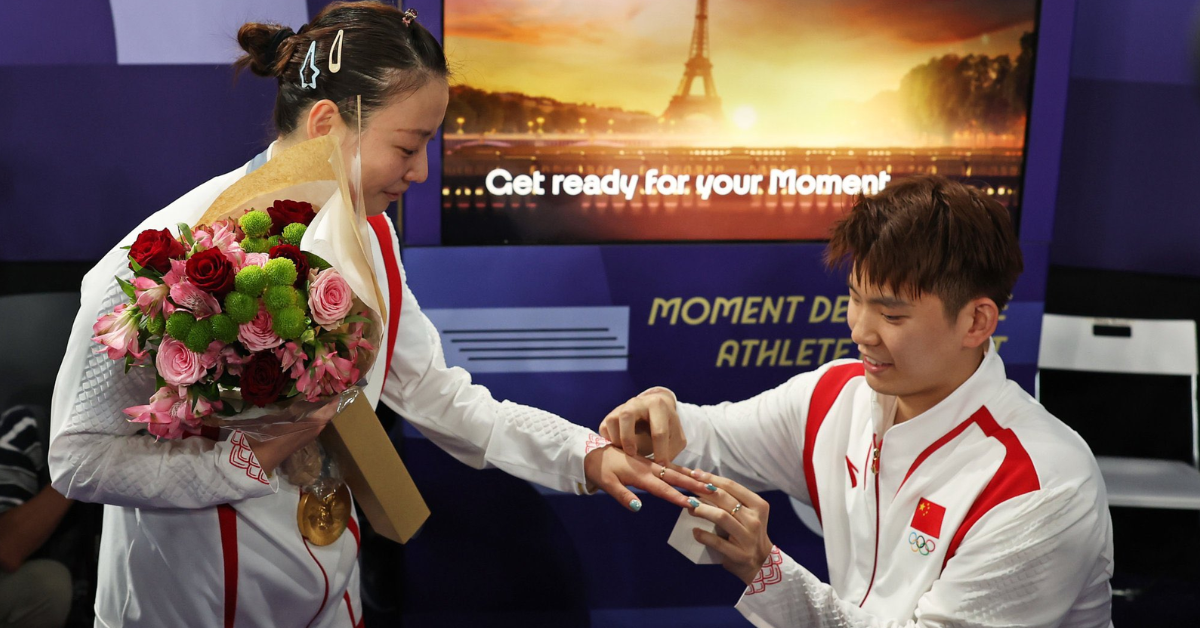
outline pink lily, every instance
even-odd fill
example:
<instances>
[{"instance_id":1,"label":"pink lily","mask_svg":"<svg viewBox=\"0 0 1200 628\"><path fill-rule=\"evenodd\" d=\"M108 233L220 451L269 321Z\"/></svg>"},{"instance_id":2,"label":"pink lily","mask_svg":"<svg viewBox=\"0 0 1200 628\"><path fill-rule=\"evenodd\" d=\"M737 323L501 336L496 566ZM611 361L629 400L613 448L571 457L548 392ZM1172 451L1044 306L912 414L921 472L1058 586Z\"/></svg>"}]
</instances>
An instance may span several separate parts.
<instances>
[{"instance_id":1,"label":"pink lily","mask_svg":"<svg viewBox=\"0 0 1200 628\"><path fill-rule=\"evenodd\" d=\"M125 408L124 413L131 417L130 422L147 424L147 431L159 438L176 439L181 438L186 434L199 433L202 419L221 407L221 402L211 403L201 397L193 404L186 387L173 387L167 386L159 389L150 399L150 404Z\"/></svg>"},{"instance_id":2,"label":"pink lily","mask_svg":"<svg viewBox=\"0 0 1200 628\"><path fill-rule=\"evenodd\" d=\"M189 311L197 319L203 319L217 314L222 311L218 302L212 295L202 290L184 279L170 288L170 296L178 308Z\"/></svg>"},{"instance_id":3,"label":"pink lily","mask_svg":"<svg viewBox=\"0 0 1200 628\"><path fill-rule=\"evenodd\" d=\"M93 326L93 331L96 335L91 340L105 346L104 350L100 348L96 353L107 352L109 359L120 360L130 355L139 360L145 358L147 352L138 350L138 326L140 315L138 308L131 308L126 304L119 304L113 312L100 317Z\"/></svg>"},{"instance_id":4,"label":"pink lily","mask_svg":"<svg viewBox=\"0 0 1200 628\"><path fill-rule=\"evenodd\" d=\"M146 277L135 277L132 282L135 292L136 305L148 317L155 317L162 310L171 287Z\"/></svg>"},{"instance_id":5,"label":"pink lily","mask_svg":"<svg viewBox=\"0 0 1200 628\"><path fill-rule=\"evenodd\" d=\"M351 361L338 355L335 351L330 351L326 346L318 345L316 356L305 371L296 381L297 390L303 393L308 401L315 401L321 398L339 394L359 379L360 372Z\"/></svg>"},{"instance_id":6,"label":"pink lily","mask_svg":"<svg viewBox=\"0 0 1200 628\"><path fill-rule=\"evenodd\" d=\"M290 370L289 377L297 379L305 372L307 356L301 347L294 342L287 342L286 344L275 349L276 353L282 364L282 368L286 371Z\"/></svg>"}]
</instances>

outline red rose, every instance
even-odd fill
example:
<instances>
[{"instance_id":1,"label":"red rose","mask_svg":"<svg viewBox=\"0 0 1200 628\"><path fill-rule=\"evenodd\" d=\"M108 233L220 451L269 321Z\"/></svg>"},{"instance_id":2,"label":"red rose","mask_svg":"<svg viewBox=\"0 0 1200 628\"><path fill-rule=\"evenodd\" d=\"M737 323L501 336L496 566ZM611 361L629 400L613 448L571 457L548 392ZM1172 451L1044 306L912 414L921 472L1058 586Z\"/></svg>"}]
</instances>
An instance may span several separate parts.
<instances>
[{"instance_id":1,"label":"red rose","mask_svg":"<svg viewBox=\"0 0 1200 628\"><path fill-rule=\"evenodd\" d=\"M267 211L272 221L272 228L268 235L280 235L287 224L298 223L308 226L315 217L315 211L312 205L306 202L286 200L277 200Z\"/></svg>"},{"instance_id":2,"label":"red rose","mask_svg":"<svg viewBox=\"0 0 1200 628\"><path fill-rule=\"evenodd\" d=\"M218 296L223 296L233 289L235 276L234 268L227 258L219 249L213 248L194 254L186 263L186 276L195 285L206 292Z\"/></svg>"},{"instance_id":3,"label":"red rose","mask_svg":"<svg viewBox=\"0 0 1200 628\"><path fill-rule=\"evenodd\" d=\"M294 286L299 287L303 285L307 282L310 265L306 256L298 247L290 244L282 244L274 246L270 250L269 255L271 259L280 258L290 259L294 264L297 270L297 278Z\"/></svg>"},{"instance_id":4,"label":"red rose","mask_svg":"<svg viewBox=\"0 0 1200 628\"><path fill-rule=\"evenodd\" d=\"M187 250L178 240L173 237L167 229L160 230L145 230L138 235L129 252L129 256L140 265L146 268L150 268L162 273L170 271L170 259L175 258L182 258Z\"/></svg>"},{"instance_id":5,"label":"red rose","mask_svg":"<svg viewBox=\"0 0 1200 628\"><path fill-rule=\"evenodd\" d=\"M288 381L279 358L271 351L262 351L251 355L250 360L243 365L239 383L243 400L260 407L265 406L278 400Z\"/></svg>"}]
</instances>

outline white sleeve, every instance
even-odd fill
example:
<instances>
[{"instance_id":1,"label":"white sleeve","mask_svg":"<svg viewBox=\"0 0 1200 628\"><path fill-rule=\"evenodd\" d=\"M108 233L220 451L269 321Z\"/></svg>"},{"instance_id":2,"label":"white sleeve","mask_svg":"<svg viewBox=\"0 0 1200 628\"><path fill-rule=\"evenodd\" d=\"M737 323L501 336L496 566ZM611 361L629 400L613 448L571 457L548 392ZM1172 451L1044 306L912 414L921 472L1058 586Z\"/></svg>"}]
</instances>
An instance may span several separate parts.
<instances>
[{"instance_id":1,"label":"white sleeve","mask_svg":"<svg viewBox=\"0 0 1200 628\"><path fill-rule=\"evenodd\" d=\"M96 351L99 346L91 340L93 324L99 316L127 299L113 277L131 278L125 251L115 247L84 277L80 306L56 382L52 405L52 436L48 458L53 487L70 499L132 507L165 508L200 508L271 494L278 489L278 477L266 477L240 431L222 443L199 437L178 440L158 440L143 432L122 412L125 407L146 404L154 391L153 371L136 367L125 375L123 363Z\"/></svg>"},{"instance_id":2,"label":"white sleeve","mask_svg":"<svg viewBox=\"0 0 1200 628\"><path fill-rule=\"evenodd\" d=\"M754 626L779 628L799 626L851 628L923 628L1025 626L1047 628L1060 625L1070 610L1073 626L1110 627L1111 544L1106 547L1108 513L1074 488L1039 491L1014 498L978 520L931 589L920 598L913 618L905 620L879 617L837 596L834 590L776 548L736 607ZM1093 603L1085 610L1071 607L1081 598Z\"/></svg>"},{"instance_id":3,"label":"white sleeve","mask_svg":"<svg viewBox=\"0 0 1200 628\"><path fill-rule=\"evenodd\" d=\"M852 361L841 360L829 363L814 371L797 375L777 387L743 401L704 406L677 402L677 410L688 445L674 461L679 464L699 469L732 479L753 491L778 489L805 502L809 502L802 457L808 408L814 388L821 377L829 368Z\"/></svg>"},{"instance_id":4,"label":"white sleeve","mask_svg":"<svg viewBox=\"0 0 1200 628\"><path fill-rule=\"evenodd\" d=\"M446 366L439 334L420 307L408 286L407 278L402 274L404 291L397 338L389 373L380 399L410 422L430 440L462 462L475 468L496 467L517 477L565 492L586 493L583 457L595 448L609 444L592 431L548 412L507 401L496 401L486 387L472 383L470 374L462 368Z\"/></svg>"}]
</instances>

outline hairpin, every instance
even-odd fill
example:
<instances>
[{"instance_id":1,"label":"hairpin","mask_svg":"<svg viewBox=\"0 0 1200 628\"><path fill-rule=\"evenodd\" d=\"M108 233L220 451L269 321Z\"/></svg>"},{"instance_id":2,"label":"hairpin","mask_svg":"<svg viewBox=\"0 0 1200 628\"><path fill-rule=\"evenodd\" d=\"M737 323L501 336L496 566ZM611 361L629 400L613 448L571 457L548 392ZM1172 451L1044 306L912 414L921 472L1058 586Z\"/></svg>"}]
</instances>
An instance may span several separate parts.
<instances>
[{"instance_id":1,"label":"hairpin","mask_svg":"<svg viewBox=\"0 0 1200 628\"><path fill-rule=\"evenodd\" d=\"M317 76L321 73L315 62L317 43L314 39L311 43L307 54L300 70L301 87L304 89L316 89L316 82ZM305 69L311 69L311 78L305 79Z\"/></svg>"},{"instance_id":2,"label":"hairpin","mask_svg":"<svg viewBox=\"0 0 1200 628\"><path fill-rule=\"evenodd\" d=\"M415 20L418 15L416 9L410 8L404 12L402 16L402 20L405 26L410 26L413 20Z\"/></svg>"},{"instance_id":3,"label":"hairpin","mask_svg":"<svg viewBox=\"0 0 1200 628\"><path fill-rule=\"evenodd\" d=\"M328 63L329 70L331 74L339 73L342 63L342 47L344 35L344 30L339 29L331 46Z\"/></svg>"}]
</instances>

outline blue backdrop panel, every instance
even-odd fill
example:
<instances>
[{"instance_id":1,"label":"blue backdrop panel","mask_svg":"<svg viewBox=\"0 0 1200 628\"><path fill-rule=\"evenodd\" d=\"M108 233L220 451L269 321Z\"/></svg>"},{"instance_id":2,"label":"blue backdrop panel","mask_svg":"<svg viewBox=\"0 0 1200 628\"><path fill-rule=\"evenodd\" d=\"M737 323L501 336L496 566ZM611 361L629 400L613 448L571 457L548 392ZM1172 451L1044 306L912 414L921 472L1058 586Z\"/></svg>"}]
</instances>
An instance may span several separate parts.
<instances>
[{"instance_id":1,"label":"blue backdrop panel","mask_svg":"<svg viewBox=\"0 0 1200 628\"><path fill-rule=\"evenodd\" d=\"M239 167L264 148L271 136L270 117L275 88L272 82L248 75L237 83L229 66L162 66L74 65L49 68L34 66L0 66L0 92L21 96L0 99L0 115L13 122L7 127L5 149L0 158L0 207L6 217L22 212L21 220L8 220L0 233L0 260L96 260L142 220L205 181Z\"/></svg>"}]
</instances>

